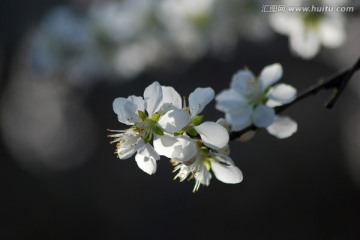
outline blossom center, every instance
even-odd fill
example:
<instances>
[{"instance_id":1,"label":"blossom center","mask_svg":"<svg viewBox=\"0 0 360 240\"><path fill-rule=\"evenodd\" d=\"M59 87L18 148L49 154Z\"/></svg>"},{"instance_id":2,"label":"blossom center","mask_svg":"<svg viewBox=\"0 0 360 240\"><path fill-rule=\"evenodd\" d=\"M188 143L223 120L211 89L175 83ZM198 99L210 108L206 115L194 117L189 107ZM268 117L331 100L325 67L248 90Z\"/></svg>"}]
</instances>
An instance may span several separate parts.
<instances>
[{"instance_id":1,"label":"blossom center","mask_svg":"<svg viewBox=\"0 0 360 240\"><path fill-rule=\"evenodd\" d=\"M145 120L135 123L133 127L134 131L135 131L144 139L148 138L149 137L151 133L153 128L154 128L156 124L153 120L149 119L145 119Z\"/></svg>"},{"instance_id":2,"label":"blossom center","mask_svg":"<svg viewBox=\"0 0 360 240\"><path fill-rule=\"evenodd\" d=\"M246 82L247 91L246 98L249 99L249 104L254 105L262 104L266 99L266 95L262 90L260 82L258 79L248 78Z\"/></svg>"}]
</instances>

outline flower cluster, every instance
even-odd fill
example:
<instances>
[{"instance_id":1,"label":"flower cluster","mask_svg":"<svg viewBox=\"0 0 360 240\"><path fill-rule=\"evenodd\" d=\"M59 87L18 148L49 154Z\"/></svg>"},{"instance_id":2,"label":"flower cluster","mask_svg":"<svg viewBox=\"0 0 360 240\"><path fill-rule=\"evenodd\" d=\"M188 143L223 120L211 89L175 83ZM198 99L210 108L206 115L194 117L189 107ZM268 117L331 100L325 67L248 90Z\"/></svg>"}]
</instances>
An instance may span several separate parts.
<instances>
[{"instance_id":1,"label":"flower cluster","mask_svg":"<svg viewBox=\"0 0 360 240\"><path fill-rule=\"evenodd\" d=\"M215 97L215 91L210 88L198 88L190 94L187 102L185 97L182 99L178 92L173 88L168 86L162 86L156 81L145 89L143 97L135 96L114 99L113 110L117 114L119 122L131 126L126 130L109 130L115 133L108 135L117 143L115 154L121 159L127 159L136 153L135 160L140 169L149 174L155 174L158 161L161 155L167 157L175 167L175 179L182 181L188 179L195 179L194 193L198 190L201 184L208 186L213 173L217 179L225 183L233 184L241 182L243 178L242 173L229 156L230 150L228 145L229 139L229 131L239 131L251 125L261 128L265 128L272 134L280 138L290 137L297 129L297 123L287 117L277 116L273 107L292 102L296 97L296 90L288 84L274 84L282 77L282 68L280 64L274 64L264 68L258 79L248 70L242 70L235 74L231 83L231 88L222 92L216 96L216 109L225 112L225 119L220 119L216 122L208 121L203 121L202 111Z\"/></svg>"},{"instance_id":2,"label":"flower cluster","mask_svg":"<svg viewBox=\"0 0 360 240\"><path fill-rule=\"evenodd\" d=\"M130 96L126 98L118 98L114 100L113 109L118 116L119 122L132 126L125 130L113 131L116 133L109 135L117 144L115 152L120 159L127 159L136 153L135 159L140 169L149 174L156 173L157 160L162 156L170 158L178 172L175 177L181 181L188 177L196 181L194 192L199 189L200 184L209 185L211 177L210 169L218 179L226 183L239 183L242 179L242 173L228 156L228 147L229 135L227 130L218 123L209 121L203 122L203 116L199 115L207 104L214 98L215 92L210 88L198 88L190 94L187 102L181 98L174 88L160 85L157 81L145 88L144 97Z\"/></svg>"}]
</instances>

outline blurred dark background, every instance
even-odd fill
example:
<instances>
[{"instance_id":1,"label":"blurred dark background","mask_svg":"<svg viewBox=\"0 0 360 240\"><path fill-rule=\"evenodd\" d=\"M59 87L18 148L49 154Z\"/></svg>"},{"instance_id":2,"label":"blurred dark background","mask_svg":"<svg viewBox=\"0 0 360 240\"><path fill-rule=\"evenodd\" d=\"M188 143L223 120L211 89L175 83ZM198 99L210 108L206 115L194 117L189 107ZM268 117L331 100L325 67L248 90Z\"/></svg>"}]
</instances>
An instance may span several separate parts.
<instances>
[{"instance_id":1,"label":"blurred dark background","mask_svg":"<svg viewBox=\"0 0 360 240\"><path fill-rule=\"evenodd\" d=\"M299 90L305 89L319 79L347 67L348 62L356 61L356 55L337 65L329 64L339 50L322 51L319 56L311 60L303 60L292 55L289 50L287 37L276 35L266 42L251 41L243 39L235 46L232 57L220 59L207 55L183 67L173 65L144 72L129 81L116 81L116 77L110 81L103 76L90 86L78 84L73 86L67 82L38 79L34 75L22 74L17 64L24 56L24 41L29 31L37 25L51 8L70 3L66 1L24 0L2 0L0 4L0 54L1 72L0 85L1 109L0 176L0 239L171 239L360 239L360 185L358 180L360 159L357 151L360 147L358 114L359 109L358 86L353 84L346 90L333 110L324 109L323 103L331 93L324 92L303 101L284 113L298 122L299 128L297 133L289 139L279 140L263 131L248 143L231 142L231 156L244 175L244 181L237 185L226 185L213 178L209 187L201 187L197 194L192 193L193 182L179 183L173 180L172 165L164 158L158 162L158 169L155 175L149 176L138 168L133 158L119 161L113 153L115 146L108 143L106 129L123 129L112 110L112 101L118 96L142 95L144 88L154 81L173 86L180 93L186 96L197 87L212 86L217 93L228 87L232 74L245 65L258 74L264 66L279 61L284 67L283 81L294 86ZM214 103L210 103L205 112L206 119L214 120L222 116L214 110ZM353 52L360 54L359 45L352 45ZM352 81L360 81L358 74ZM360 39L358 34L351 39Z\"/></svg>"}]
</instances>

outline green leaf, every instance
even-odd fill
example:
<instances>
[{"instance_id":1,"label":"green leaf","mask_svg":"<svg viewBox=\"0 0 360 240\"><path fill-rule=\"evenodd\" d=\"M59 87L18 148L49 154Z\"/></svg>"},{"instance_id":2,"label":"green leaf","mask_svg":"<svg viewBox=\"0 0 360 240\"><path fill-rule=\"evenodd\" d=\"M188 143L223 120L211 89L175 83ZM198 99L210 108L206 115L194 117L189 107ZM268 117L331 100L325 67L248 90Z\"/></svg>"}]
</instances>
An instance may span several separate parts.
<instances>
[{"instance_id":1,"label":"green leaf","mask_svg":"<svg viewBox=\"0 0 360 240\"><path fill-rule=\"evenodd\" d=\"M156 126L153 128L153 132L156 134L161 136L165 134L164 133L162 129L158 126Z\"/></svg>"},{"instance_id":2,"label":"green leaf","mask_svg":"<svg viewBox=\"0 0 360 240\"><path fill-rule=\"evenodd\" d=\"M141 120L143 120L147 119L147 115L143 112L139 110L138 111L138 116L139 116Z\"/></svg>"},{"instance_id":3,"label":"green leaf","mask_svg":"<svg viewBox=\"0 0 360 240\"><path fill-rule=\"evenodd\" d=\"M196 115L198 116L194 116L191 120L192 122L195 126L200 124L202 121L204 117L203 115Z\"/></svg>"},{"instance_id":4,"label":"green leaf","mask_svg":"<svg viewBox=\"0 0 360 240\"><path fill-rule=\"evenodd\" d=\"M156 113L151 116L151 120L155 121L153 122L158 122L160 117L160 115Z\"/></svg>"},{"instance_id":5,"label":"green leaf","mask_svg":"<svg viewBox=\"0 0 360 240\"><path fill-rule=\"evenodd\" d=\"M186 132L190 135L194 137L198 135L197 130L196 132L195 128L191 127L189 128L187 128Z\"/></svg>"}]
</instances>

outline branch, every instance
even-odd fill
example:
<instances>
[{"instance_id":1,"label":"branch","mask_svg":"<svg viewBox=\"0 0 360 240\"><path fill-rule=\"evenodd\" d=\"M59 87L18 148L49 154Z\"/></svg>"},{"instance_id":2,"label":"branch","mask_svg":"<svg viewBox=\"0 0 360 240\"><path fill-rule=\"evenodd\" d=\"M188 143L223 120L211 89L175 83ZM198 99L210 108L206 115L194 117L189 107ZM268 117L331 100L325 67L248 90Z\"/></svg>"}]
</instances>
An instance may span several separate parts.
<instances>
[{"instance_id":1,"label":"branch","mask_svg":"<svg viewBox=\"0 0 360 240\"><path fill-rule=\"evenodd\" d=\"M327 89L332 89L335 91L330 99L325 105L326 108L331 109L335 104L341 95L346 86L351 78L360 68L360 57L355 64L351 67L344 71L333 75L327 78L328 79L321 80L316 84L310 87L298 95L295 100L290 103L280 106L274 108L276 114L280 113L295 104L308 97L312 95L316 95L319 91L324 89L329 90ZM252 130L253 131L258 129L256 126L252 125L239 131L230 133L230 141L238 138L247 132Z\"/></svg>"}]
</instances>

